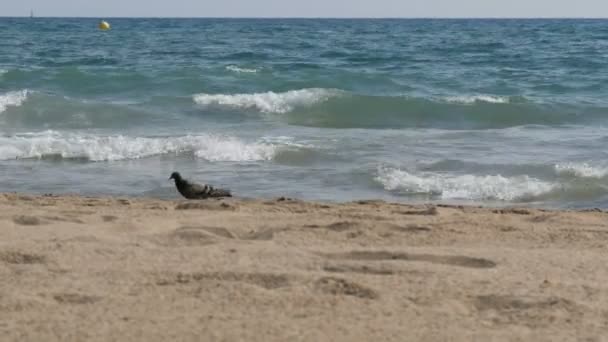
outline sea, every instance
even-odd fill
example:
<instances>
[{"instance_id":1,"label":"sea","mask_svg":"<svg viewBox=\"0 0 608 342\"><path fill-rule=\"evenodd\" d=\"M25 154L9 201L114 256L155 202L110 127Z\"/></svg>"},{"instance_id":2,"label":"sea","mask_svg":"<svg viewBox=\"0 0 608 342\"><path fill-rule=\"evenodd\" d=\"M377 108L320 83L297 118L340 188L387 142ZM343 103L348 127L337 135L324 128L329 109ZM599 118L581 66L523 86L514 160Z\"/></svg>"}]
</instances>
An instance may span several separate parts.
<instances>
[{"instance_id":1,"label":"sea","mask_svg":"<svg viewBox=\"0 0 608 342\"><path fill-rule=\"evenodd\" d=\"M607 207L608 195L608 20L526 19L221 19L103 18L113 26L108 32L97 29L100 18L0 18L0 192L10 192L179 198L168 177L174 170L191 180L231 189L236 196L270 198L281 196L324 201L349 201L368 199L415 203L424 202L567 208Z\"/></svg>"}]
</instances>

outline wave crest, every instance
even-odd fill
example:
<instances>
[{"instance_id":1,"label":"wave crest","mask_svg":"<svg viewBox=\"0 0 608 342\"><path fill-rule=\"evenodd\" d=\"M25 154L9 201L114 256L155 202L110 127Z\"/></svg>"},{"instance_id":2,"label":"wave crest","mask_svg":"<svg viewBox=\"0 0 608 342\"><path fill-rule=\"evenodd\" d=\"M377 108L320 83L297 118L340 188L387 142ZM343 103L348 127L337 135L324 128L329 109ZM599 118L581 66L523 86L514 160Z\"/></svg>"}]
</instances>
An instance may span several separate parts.
<instances>
[{"instance_id":1,"label":"wave crest","mask_svg":"<svg viewBox=\"0 0 608 342\"><path fill-rule=\"evenodd\" d=\"M482 95L473 95L471 96L456 96L446 97L445 100L450 103L466 104L485 103L502 104L506 104L511 103L511 98L506 96Z\"/></svg>"},{"instance_id":2,"label":"wave crest","mask_svg":"<svg viewBox=\"0 0 608 342\"><path fill-rule=\"evenodd\" d=\"M553 189L554 185L528 176L506 177L499 175L478 176L474 175L451 175L432 173L425 173L417 175L399 169L389 168L380 168L375 179L388 191L395 191L413 194L426 194L438 197L445 200L498 200L505 201L528 200L549 192Z\"/></svg>"},{"instance_id":3,"label":"wave crest","mask_svg":"<svg viewBox=\"0 0 608 342\"><path fill-rule=\"evenodd\" d=\"M225 67L226 70L238 73L257 73L259 70L256 68L247 68L241 67L234 65L229 65Z\"/></svg>"},{"instance_id":4,"label":"wave crest","mask_svg":"<svg viewBox=\"0 0 608 342\"><path fill-rule=\"evenodd\" d=\"M538 103L520 96L476 95L467 95L451 97L420 97L381 95L366 95L333 88L306 88L281 92L250 93L230 94L212 94L202 93L193 95L193 100L201 107L286 114L276 119L283 120L292 125L335 128L385 128L428 127L450 129L480 129L501 128L528 125L559 125L599 120L605 120L605 108L595 107L585 111L584 115L580 115L578 106L560 105L557 110L556 104Z\"/></svg>"},{"instance_id":5,"label":"wave crest","mask_svg":"<svg viewBox=\"0 0 608 342\"><path fill-rule=\"evenodd\" d=\"M26 90L14 91L8 92L0 95L0 113L4 112L9 106L14 106L16 107L21 105L27 98L29 90L25 89Z\"/></svg>"},{"instance_id":6,"label":"wave crest","mask_svg":"<svg viewBox=\"0 0 608 342\"><path fill-rule=\"evenodd\" d=\"M0 137L0 160L54 157L69 159L87 159L91 161L113 161L131 159L137 159L157 155L175 153L192 153L196 156L211 161L258 161L269 160L273 158L281 146L262 142L244 142L234 137L211 135L191 135L179 137L170 137L154 138L150 137L108 136L102 136L72 133L61 133L54 131L46 131L39 133L30 133L7 137Z\"/></svg>"},{"instance_id":7,"label":"wave crest","mask_svg":"<svg viewBox=\"0 0 608 342\"><path fill-rule=\"evenodd\" d=\"M584 178L602 178L608 175L608 168L604 167L595 167L590 165L586 163L564 163L560 164L556 164L554 167L556 174L564 176L568 176Z\"/></svg>"},{"instance_id":8,"label":"wave crest","mask_svg":"<svg viewBox=\"0 0 608 342\"><path fill-rule=\"evenodd\" d=\"M319 88L308 88L306 89L294 90L278 93L272 92L244 94L208 94L204 93L193 95L193 100L198 104L206 107L213 106L229 108L255 110L266 113L286 113L291 111L298 107L307 107L327 100L340 94L340 90Z\"/></svg>"}]
</instances>

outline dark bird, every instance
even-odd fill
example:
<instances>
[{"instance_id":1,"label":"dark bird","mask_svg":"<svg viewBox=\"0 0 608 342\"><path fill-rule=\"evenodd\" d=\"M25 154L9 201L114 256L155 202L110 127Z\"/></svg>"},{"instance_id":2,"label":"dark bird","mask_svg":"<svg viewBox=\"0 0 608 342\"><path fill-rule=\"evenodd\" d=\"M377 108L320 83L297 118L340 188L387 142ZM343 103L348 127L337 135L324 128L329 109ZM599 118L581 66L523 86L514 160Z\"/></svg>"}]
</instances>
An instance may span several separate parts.
<instances>
[{"instance_id":1,"label":"dark bird","mask_svg":"<svg viewBox=\"0 0 608 342\"><path fill-rule=\"evenodd\" d=\"M175 183L177 189L181 195L188 199L203 199L219 197L232 197L230 191L225 189L218 189L213 187L209 185L202 185L190 182L187 180L182 178L179 172L173 172L169 179L173 179Z\"/></svg>"}]
</instances>

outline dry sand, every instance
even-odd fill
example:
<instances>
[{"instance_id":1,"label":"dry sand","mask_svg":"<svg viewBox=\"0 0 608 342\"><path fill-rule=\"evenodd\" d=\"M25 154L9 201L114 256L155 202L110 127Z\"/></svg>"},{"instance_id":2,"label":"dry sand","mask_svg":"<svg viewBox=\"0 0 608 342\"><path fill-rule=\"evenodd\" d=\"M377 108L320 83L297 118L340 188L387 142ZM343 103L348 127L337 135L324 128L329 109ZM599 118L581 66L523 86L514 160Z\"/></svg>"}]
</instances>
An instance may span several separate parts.
<instances>
[{"instance_id":1,"label":"dry sand","mask_svg":"<svg viewBox=\"0 0 608 342\"><path fill-rule=\"evenodd\" d=\"M5 341L189 341L602 341L608 339L608 214L600 211L580 212L458 207L414 206L373 201L339 204L329 204L284 200L165 201L148 199L126 199L41 196L5 194L0 195L0 340Z\"/></svg>"}]
</instances>

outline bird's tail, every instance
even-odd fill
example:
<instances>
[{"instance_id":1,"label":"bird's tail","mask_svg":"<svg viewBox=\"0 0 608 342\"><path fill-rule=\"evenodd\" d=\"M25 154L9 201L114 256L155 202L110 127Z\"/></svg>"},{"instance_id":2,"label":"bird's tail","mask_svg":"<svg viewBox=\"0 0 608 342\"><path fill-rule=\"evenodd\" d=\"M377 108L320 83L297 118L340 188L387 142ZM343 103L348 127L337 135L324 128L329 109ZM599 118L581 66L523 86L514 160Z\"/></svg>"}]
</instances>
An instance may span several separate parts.
<instances>
[{"instance_id":1,"label":"bird's tail","mask_svg":"<svg viewBox=\"0 0 608 342\"><path fill-rule=\"evenodd\" d=\"M214 197L232 197L231 193L229 190L225 189L213 189L212 194L210 194Z\"/></svg>"}]
</instances>

